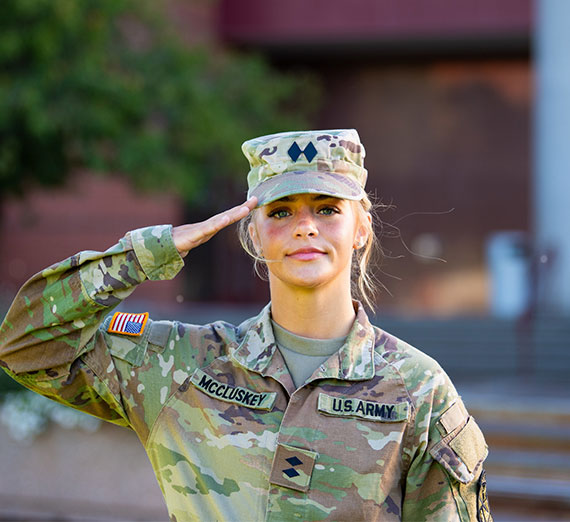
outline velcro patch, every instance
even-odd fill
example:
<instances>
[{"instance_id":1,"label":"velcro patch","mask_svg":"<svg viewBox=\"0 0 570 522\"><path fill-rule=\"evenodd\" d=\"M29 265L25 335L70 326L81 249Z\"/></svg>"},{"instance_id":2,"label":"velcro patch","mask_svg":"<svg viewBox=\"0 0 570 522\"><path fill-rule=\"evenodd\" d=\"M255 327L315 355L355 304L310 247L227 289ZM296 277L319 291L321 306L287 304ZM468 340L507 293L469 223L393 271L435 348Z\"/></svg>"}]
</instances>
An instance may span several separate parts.
<instances>
[{"instance_id":1,"label":"velcro patch","mask_svg":"<svg viewBox=\"0 0 570 522\"><path fill-rule=\"evenodd\" d=\"M467 424L461 430L448 444L462 460L468 468L469 472L473 473L487 456L488 450L484 437L479 427L473 417L469 417Z\"/></svg>"},{"instance_id":2,"label":"velcro patch","mask_svg":"<svg viewBox=\"0 0 570 522\"><path fill-rule=\"evenodd\" d=\"M407 402L391 404L364 400L355 398L339 397L334 397L320 392L318 400L318 410L323 413L334 416L353 417L382 422L398 422L407 421L409 410Z\"/></svg>"},{"instance_id":3,"label":"velcro patch","mask_svg":"<svg viewBox=\"0 0 570 522\"><path fill-rule=\"evenodd\" d=\"M483 435L473 418L470 416L468 422L460 429L458 433L453 432L434 445L430 452L433 458L440 463L445 470L454 478L463 484L467 484L474 480L488 454L488 448Z\"/></svg>"},{"instance_id":4,"label":"velcro patch","mask_svg":"<svg viewBox=\"0 0 570 522\"><path fill-rule=\"evenodd\" d=\"M215 398L225 401L256 409L267 410L272 410L277 396L277 392L256 392L243 387L235 386L219 381L199 369L196 369L190 379L193 385L208 395Z\"/></svg>"},{"instance_id":5,"label":"velcro patch","mask_svg":"<svg viewBox=\"0 0 570 522\"><path fill-rule=\"evenodd\" d=\"M302 492L308 491L317 453L313 451L303 449L283 444L278 444L272 466L270 477L270 483Z\"/></svg>"},{"instance_id":6,"label":"velcro patch","mask_svg":"<svg viewBox=\"0 0 570 522\"><path fill-rule=\"evenodd\" d=\"M116 333L125 335L138 336L142 335L149 316L149 313L136 314L130 313L116 312L110 322L108 327L107 332L112 333Z\"/></svg>"},{"instance_id":7,"label":"velcro patch","mask_svg":"<svg viewBox=\"0 0 570 522\"><path fill-rule=\"evenodd\" d=\"M469 416L461 399L457 399L440 417L439 422L444 429L446 434L450 433L459 426L465 423Z\"/></svg>"}]
</instances>

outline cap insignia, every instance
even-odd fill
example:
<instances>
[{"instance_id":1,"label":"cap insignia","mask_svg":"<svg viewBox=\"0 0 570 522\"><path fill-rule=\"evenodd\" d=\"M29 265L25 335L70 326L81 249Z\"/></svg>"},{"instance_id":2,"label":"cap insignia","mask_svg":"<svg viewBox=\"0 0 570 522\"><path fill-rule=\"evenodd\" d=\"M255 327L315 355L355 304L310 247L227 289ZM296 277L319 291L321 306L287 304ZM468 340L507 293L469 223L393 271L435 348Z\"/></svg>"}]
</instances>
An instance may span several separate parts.
<instances>
[{"instance_id":1,"label":"cap insignia","mask_svg":"<svg viewBox=\"0 0 570 522\"><path fill-rule=\"evenodd\" d=\"M309 142L306 146L304 150L300 148L295 140L288 150L288 154L295 163L297 161L301 154L305 154L306 159L310 163L314 158L317 154L317 150L313 143Z\"/></svg>"}]
</instances>

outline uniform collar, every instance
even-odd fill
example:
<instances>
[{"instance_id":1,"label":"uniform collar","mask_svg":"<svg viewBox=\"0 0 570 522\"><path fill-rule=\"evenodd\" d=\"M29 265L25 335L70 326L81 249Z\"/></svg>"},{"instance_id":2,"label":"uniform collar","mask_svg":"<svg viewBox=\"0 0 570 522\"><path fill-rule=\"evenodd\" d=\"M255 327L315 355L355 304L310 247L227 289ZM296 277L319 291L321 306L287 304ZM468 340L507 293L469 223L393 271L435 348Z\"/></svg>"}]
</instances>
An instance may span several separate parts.
<instances>
[{"instance_id":1,"label":"uniform collar","mask_svg":"<svg viewBox=\"0 0 570 522\"><path fill-rule=\"evenodd\" d=\"M275 353L277 348L271 324L271 303L268 303L262 310L258 316L252 319L243 339L236 349L232 352L231 357L242 366L252 371L264 374L264 372L271 362Z\"/></svg>"},{"instance_id":2,"label":"uniform collar","mask_svg":"<svg viewBox=\"0 0 570 522\"><path fill-rule=\"evenodd\" d=\"M332 378L346 380L365 380L374 377L374 344L375 337L374 330L361 303L354 301L357 308L356 318L346 340L345 344L322 365L312 378ZM254 372L275 377L287 372L285 368L281 357L274 357L278 352L271 323L271 304L270 302L250 324L241 343L232 353L231 357L240 365Z\"/></svg>"}]
</instances>

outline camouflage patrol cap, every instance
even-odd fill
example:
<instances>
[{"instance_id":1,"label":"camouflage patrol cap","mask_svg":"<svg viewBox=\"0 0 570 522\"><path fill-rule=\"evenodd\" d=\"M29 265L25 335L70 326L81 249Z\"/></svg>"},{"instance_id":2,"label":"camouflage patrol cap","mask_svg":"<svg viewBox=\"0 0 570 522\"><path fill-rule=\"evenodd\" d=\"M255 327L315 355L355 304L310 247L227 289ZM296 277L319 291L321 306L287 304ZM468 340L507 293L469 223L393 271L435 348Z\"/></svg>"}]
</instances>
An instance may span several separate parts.
<instances>
[{"instance_id":1,"label":"camouflage patrol cap","mask_svg":"<svg viewBox=\"0 0 570 522\"><path fill-rule=\"evenodd\" d=\"M367 171L362 164L366 152L355 129L341 129L335 130L286 132L254 138L243 143L242 150L251 166L248 176L248 198L254 196L258 197L258 207L289 195L303 193L325 194L345 199L360 200L365 196L364 188L367 177Z\"/></svg>"}]
</instances>

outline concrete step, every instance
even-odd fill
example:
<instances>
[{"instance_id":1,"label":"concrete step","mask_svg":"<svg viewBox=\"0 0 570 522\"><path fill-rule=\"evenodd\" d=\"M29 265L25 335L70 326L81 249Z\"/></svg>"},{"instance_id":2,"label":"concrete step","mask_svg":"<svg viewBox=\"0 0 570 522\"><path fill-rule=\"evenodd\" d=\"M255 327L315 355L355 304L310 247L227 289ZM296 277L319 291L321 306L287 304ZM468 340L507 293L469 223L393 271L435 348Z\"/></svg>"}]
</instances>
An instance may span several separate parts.
<instances>
[{"instance_id":1,"label":"concrete step","mask_svg":"<svg viewBox=\"0 0 570 522\"><path fill-rule=\"evenodd\" d=\"M488 482L488 493L492 509L497 506L499 512L513 512L512 518L501 518L497 520L570 520L570 388L567 384L542 381L504 380L492 380L459 384L458 388L471 415L475 417L484 434L489 446L489 455L485 465ZM538 518L523 518L531 513L539 513Z\"/></svg>"},{"instance_id":2,"label":"concrete step","mask_svg":"<svg viewBox=\"0 0 570 522\"><path fill-rule=\"evenodd\" d=\"M570 508L570 489L568 481L544 478L527 477L497 474L489 471L487 474L488 489L490 498L503 498L520 501L522 499L527 499L527 501L538 498L544 503L550 502L550 503Z\"/></svg>"},{"instance_id":3,"label":"concrete step","mask_svg":"<svg viewBox=\"0 0 570 522\"><path fill-rule=\"evenodd\" d=\"M563 317L535 317L532 322L524 322L486 317L435 319L408 319L380 316L373 319L373 323L408 342L436 359L454 380L479 374L498 378L522 375L542 377L547 380L553 378L568 383L570 374L570 319Z\"/></svg>"}]
</instances>

